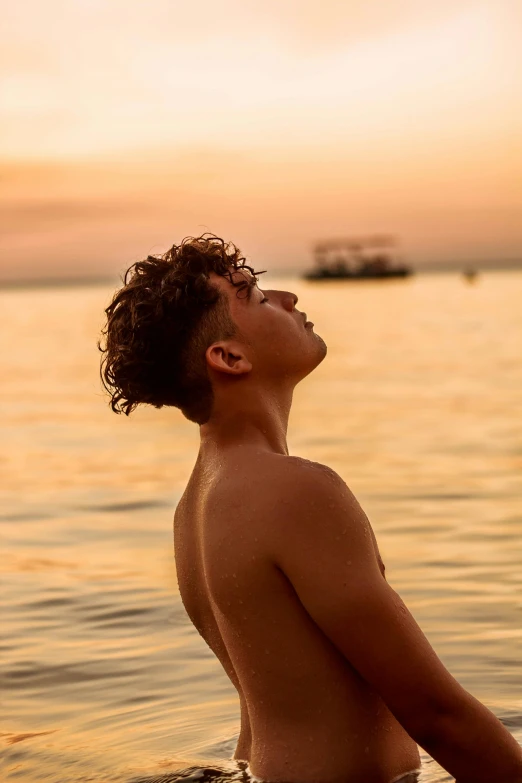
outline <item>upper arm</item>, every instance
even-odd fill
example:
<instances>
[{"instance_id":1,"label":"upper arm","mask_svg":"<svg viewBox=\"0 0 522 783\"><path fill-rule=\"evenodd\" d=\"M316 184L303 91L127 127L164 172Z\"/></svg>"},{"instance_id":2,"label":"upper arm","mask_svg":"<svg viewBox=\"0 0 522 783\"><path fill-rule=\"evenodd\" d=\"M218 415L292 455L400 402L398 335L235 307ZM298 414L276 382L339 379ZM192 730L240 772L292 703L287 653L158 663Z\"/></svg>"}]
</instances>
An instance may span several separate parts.
<instances>
[{"instance_id":1,"label":"upper arm","mask_svg":"<svg viewBox=\"0 0 522 783\"><path fill-rule=\"evenodd\" d=\"M388 585L381 572L374 538L369 522L355 498L339 476L329 469L312 463L305 471L290 471L287 479L285 513L278 522L273 555L276 564L288 578L309 615L358 672L380 695L397 718L414 738L422 736L425 721L447 711L465 692L444 667L398 594Z\"/></svg>"}]
</instances>

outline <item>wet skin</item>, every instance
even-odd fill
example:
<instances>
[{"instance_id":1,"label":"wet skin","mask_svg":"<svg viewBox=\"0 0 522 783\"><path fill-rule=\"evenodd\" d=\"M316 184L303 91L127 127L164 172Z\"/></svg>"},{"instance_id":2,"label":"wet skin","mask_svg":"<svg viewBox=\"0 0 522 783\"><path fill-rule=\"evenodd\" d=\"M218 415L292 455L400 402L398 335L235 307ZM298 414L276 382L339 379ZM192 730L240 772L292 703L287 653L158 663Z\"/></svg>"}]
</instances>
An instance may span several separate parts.
<instances>
[{"instance_id":1,"label":"wet skin","mask_svg":"<svg viewBox=\"0 0 522 783\"><path fill-rule=\"evenodd\" d=\"M174 516L174 547L180 593L190 619L220 661L239 695L241 730L234 758L247 760L254 775L266 780L306 783L388 783L420 767L417 741L462 782L493 781L492 770L501 771L498 780L522 780L522 756L509 734L491 713L462 689L443 666L397 594L389 587L370 522L343 480L330 468L287 454L286 433L294 386L320 364L326 353L326 345L296 308L297 297L289 292L251 290L249 299L239 298L230 283L216 276L212 282L227 295L231 313L242 337L218 342L207 349L206 359L215 394L212 418L200 428L201 446L193 472ZM477 736L489 736L494 750L477 750ZM472 750L480 755L476 765L470 764Z\"/></svg>"},{"instance_id":2,"label":"wet skin","mask_svg":"<svg viewBox=\"0 0 522 783\"><path fill-rule=\"evenodd\" d=\"M241 708L241 732L234 758L247 759L254 774L268 781L314 781L351 783L359 780L386 782L420 765L417 747L372 688L361 677L311 617L281 566L281 552L294 546L293 539L302 509L286 501L285 485L296 475L314 471L316 466L298 458L261 452L240 446L220 461L197 463L175 517L175 545L178 579L183 602L195 627L215 653L238 691ZM384 570L373 537L367 536L379 578L384 579ZM317 538L322 534L318 517Z\"/></svg>"},{"instance_id":3,"label":"wet skin","mask_svg":"<svg viewBox=\"0 0 522 783\"><path fill-rule=\"evenodd\" d=\"M296 487L318 468L312 463L287 455L285 436L293 386L323 360L327 347L295 306L297 298L288 292L250 290L249 301L223 280L213 281L230 295L230 312L251 347L245 358L253 365L246 373L239 373L241 404L237 398L233 404L235 427L227 426L226 415L217 409L218 420L226 419L208 435L202 427L202 448L175 517L175 554L181 596L192 622L221 662L239 695L242 727L234 758L249 760L252 772L265 780L347 782L365 775L365 780L387 781L420 765L417 747L372 688L366 683L307 612L279 559L291 547L302 509L291 500ZM373 560L379 580L384 578L384 567L368 525ZM239 376L225 373L216 378L235 384ZM315 535L321 536L320 517ZM242 417L244 428L236 424ZM260 417L251 411L259 408Z\"/></svg>"}]
</instances>

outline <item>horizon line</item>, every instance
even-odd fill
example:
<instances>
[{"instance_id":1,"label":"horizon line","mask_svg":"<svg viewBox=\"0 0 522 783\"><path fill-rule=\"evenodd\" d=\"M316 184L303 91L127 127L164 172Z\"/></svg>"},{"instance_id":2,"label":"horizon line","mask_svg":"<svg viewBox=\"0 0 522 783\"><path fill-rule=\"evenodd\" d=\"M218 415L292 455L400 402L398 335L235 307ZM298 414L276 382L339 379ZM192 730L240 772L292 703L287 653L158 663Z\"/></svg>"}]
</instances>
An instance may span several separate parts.
<instances>
[{"instance_id":1,"label":"horizon line","mask_svg":"<svg viewBox=\"0 0 522 783\"><path fill-rule=\"evenodd\" d=\"M94 286L104 284L118 284L122 282L121 276L117 274L109 275L96 274L73 277L53 276L13 278L0 278L0 290L36 288L64 288L77 286L82 287ZM419 274L445 272L462 273L471 268L477 271L514 271L522 269L522 259L505 259L500 261L482 260L455 262L442 261L438 262L426 262L413 268L414 275ZM267 274L274 277L284 277L299 278L307 270L293 267L291 268L277 268L273 270L267 270Z\"/></svg>"}]
</instances>

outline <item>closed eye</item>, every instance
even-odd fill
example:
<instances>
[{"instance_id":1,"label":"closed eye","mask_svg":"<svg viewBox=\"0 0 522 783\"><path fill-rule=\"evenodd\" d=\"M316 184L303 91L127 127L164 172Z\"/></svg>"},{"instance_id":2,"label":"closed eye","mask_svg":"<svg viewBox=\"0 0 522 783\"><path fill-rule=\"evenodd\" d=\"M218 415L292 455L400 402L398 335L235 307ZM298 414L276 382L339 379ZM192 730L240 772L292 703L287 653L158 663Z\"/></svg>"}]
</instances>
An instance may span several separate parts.
<instances>
[{"instance_id":1,"label":"closed eye","mask_svg":"<svg viewBox=\"0 0 522 783\"><path fill-rule=\"evenodd\" d=\"M269 299L265 297L259 302L261 304L269 301Z\"/></svg>"}]
</instances>

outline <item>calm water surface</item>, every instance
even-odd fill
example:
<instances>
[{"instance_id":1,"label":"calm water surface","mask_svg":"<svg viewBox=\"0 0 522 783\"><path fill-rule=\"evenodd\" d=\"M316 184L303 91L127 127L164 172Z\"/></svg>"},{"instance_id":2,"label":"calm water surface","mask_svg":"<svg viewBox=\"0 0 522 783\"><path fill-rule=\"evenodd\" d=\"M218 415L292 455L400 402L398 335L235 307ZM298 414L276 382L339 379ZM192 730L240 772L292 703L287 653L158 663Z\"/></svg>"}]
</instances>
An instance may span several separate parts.
<instances>
[{"instance_id":1,"label":"calm water surface","mask_svg":"<svg viewBox=\"0 0 522 783\"><path fill-rule=\"evenodd\" d=\"M171 779L182 768L190 781L199 779L198 766L217 767L218 778L244 780L244 771L228 763L239 731L237 697L218 663L186 618L177 590L172 553L172 515L198 451L197 429L174 410L142 409L128 418L112 415L99 387L96 339L112 290L102 287L0 291L0 320L3 412L0 434L2 469L2 639L2 781L66 783ZM331 465L348 483L371 518L392 585L400 592L443 661L464 686L486 703L522 743L522 421L521 417L522 273L518 272L486 273L472 286L456 275L419 276L412 281L314 284L298 281L267 279L260 285L290 288L330 348L325 362L296 389L289 438L290 452ZM451 779L424 754L422 782Z\"/></svg>"}]
</instances>

